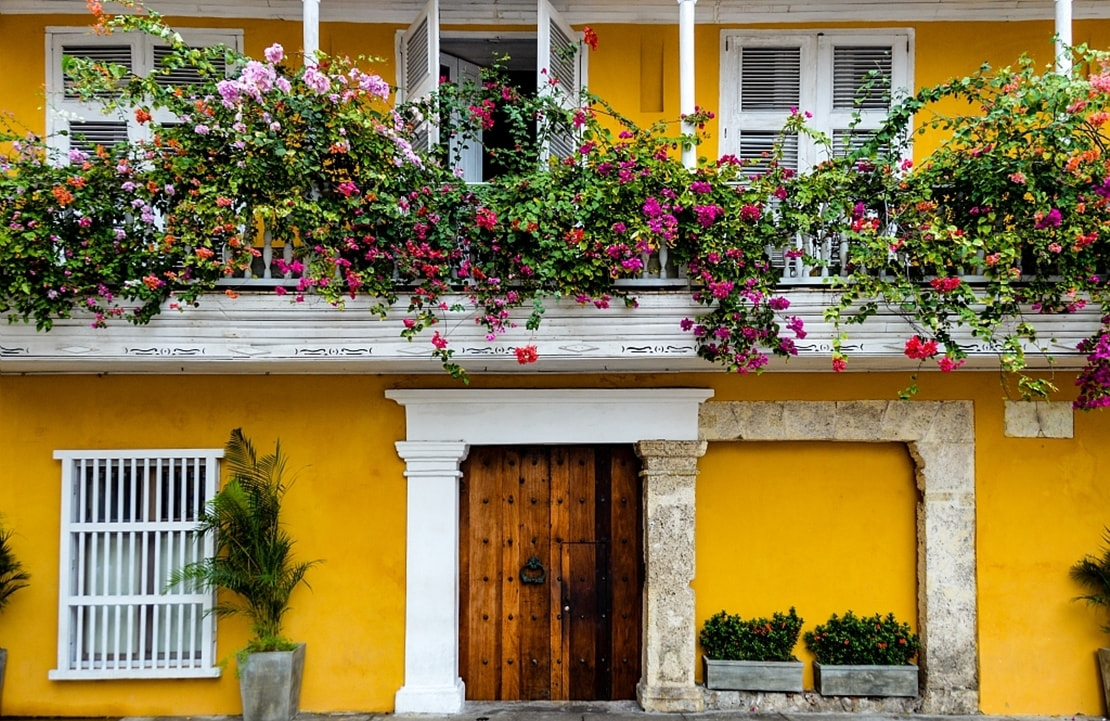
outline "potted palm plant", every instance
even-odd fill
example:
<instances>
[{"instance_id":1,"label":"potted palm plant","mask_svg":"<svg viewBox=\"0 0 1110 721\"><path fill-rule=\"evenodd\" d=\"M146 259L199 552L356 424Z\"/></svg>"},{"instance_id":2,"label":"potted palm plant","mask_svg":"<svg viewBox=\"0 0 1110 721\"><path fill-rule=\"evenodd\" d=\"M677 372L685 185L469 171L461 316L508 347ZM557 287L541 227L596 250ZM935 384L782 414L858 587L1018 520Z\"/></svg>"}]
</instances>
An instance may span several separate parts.
<instances>
[{"instance_id":1,"label":"potted palm plant","mask_svg":"<svg viewBox=\"0 0 1110 721\"><path fill-rule=\"evenodd\" d=\"M771 618L745 618L722 610L707 620L699 636L704 651L705 677L706 687L710 689L753 691L769 691L799 693L803 690L803 664L794 657L793 651L804 621L791 606L788 613L774 612Z\"/></svg>"},{"instance_id":2,"label":"potted palm plant","mask_svg":"<svg viewBox=\"0 0 1110 721\"><path fill-rule=\"evenodd\" d=\"M319 561L298 562L292 556L294 541L282 525L280 511L289 483L286 479L286 460L278 440L274 452L260 457L240 429L233 430L225 449L224 463L229 471L228 482L206 507L197 530L199 538L214 534L215 555L184 567L171 576L170 585L191 582L203 588L223 592L213 610L217 615L244 614L249 621L252 635L246 648L237 655L244 721L290 721L298 712L305 647L282 636L283 622L292 592L305 581L305 573Z\"/></svg>"},{"instance_id":3,"label":"potted palm plant","mask_svg":"<svg viewBox=\"0 0 1110 721\"><path fill-rule=\"evenodd\" d=\"M11 538L14 532L0 526L0 611L4 610L14 592L27 586L30 576L23 568L21 563L15 556L11 544ZM2 698L7 656L7 648L0 648L0 709L2 709Z\"/></svg>"},{"instance_id":4,"label":"potted palm plant","mask_svg":"<svg viewBox=\"0 0 1110 721\"><path fill-rule=\"evenodd\" d=\"M1089 604L1110 611L1110 527L1104 531L1104 545L1097 555L1088 555L1071 567L1070 574L1071 578L1082 586L1088 593L1076 598L1085 601ZM1110 648L1098 648L1097 655L1105 700L1110 710ZM1102 627L1103 632L1110 633L1110 623Z\"/></svg>"},{"instance_id":5,"label":"potted palm plant","mask_svg":"<svg viewBox=\"0 0 1110 721\"><path fill-rule=\"evenodd\" d=\"M918 667L911 662L919 650L919 640L907 624L897 621L893 614L858 617L849 609L842 617L834 613L825 623L804 634L805 645L815 655L814 678L817 692L824 696L918 696Z\"/></svg>"}]
</instances>

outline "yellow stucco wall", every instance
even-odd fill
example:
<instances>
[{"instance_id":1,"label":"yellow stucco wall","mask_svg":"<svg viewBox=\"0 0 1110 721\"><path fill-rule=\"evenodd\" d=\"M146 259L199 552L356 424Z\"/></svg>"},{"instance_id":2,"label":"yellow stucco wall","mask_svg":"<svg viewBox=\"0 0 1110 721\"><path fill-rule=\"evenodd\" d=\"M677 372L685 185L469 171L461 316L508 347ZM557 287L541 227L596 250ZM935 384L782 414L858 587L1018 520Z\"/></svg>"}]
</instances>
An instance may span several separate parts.
<instances>
[{"instance_id":1,"label":"yellow stucco wall","mask_svg":"<svg viewBox=\"0 0 1110 721\"><path fill-rule=\"evenodd\" d=\"M393 444L403 433L403 411L381 394L391 387L458 387L445 377L299 376L110 376L0 377L0 510L17 533L14 546L34 578L0 619L0 638L11 653L3 712L10 715L134 715L235 713L239 709L232 662L220 680L53 682L46 678L56 659L60 464L51 458L55 449L221 447L230 429L241 426L261 449L280 437L299 475L288 498L289 524L301 557L326 559L311 575L312 591L298 590L289 619L288 634L310 644L302 706L311 711L390 709L402 679L404 591L404 478ZM702 461L698 485L696 609L699 622L720 608L760 615L795 604L810 628L833 611L893 611L916 626L912 466L904 447L894 444L713 444ZM1070 564L1098 547L1110 496L1103 474L1110 463L1110 413L1078 415L1075 440L1004 439L1001 392L991 373L925 376L922 399L973 399L977 442L979 628L982 710L989 713L1101 713L1093 650L1104 641L1098 615L1071 598L1079 592L1066 577ZM908 380L902 374L773 374L749 378L717 374L473 379L473 387L665 386L712 387L718 400L892 398ZM244 621L226 618L219 625L218 656L228 659L245 638ZM1067 389L1072 379L1056 378Z\"/></svg>"},{"instance_id":2,"label":"yellow stucco wall","mask_svg":"<svg viewBox=\"0 0 1110 721\"><path fill-rule=\"evenodd\" d=\"M457 387L447 378L424 376L81 377L0 377L0 511L17 531L14 546L35 578L0 619L0 639L11 652L3 711L7 715L134 715L236 713L239 701L232 667L217 681L50 682L57 640L59 464L50 457L54 450L141 447L221 447L230 429L241 425L261 448L280 435L295 467L305 466L287 502L301 557L327 559L310 577L314 590L297 592L288 634L310 642L302 707L313 711L390 709L402 678L404 590L404 478L393 444L403 433L403 411L381 396L390 387ZM1080 591L1066 579L1069 565L1098 547L1110 504L1110 452L1103 440L1110 431L1110 413L1078 415L1075 440L1004 439L1001 394L989 373L927 377L921 398L975 400L981 709L989 713L1102 713L1093 649L1106 642L1096 613L1070 599ZM721 608L757 615L796 605L811 627L835 610L893 611L916 625L912 467L901 445L715 444L703 458L699 480L697 610L699 621ZM677 28L669 26L600 25L601 44L590 58L591 88L641 123L677 116ZM894 398L906 377L881 374L772 374L760 378L692 375L474 379L475 387L566 386L707 386L722 400ZM1049 23L917 23L915 79L919 86L968 72L985 60L1006 65L1025 50L1048 62ZM0 15L0 57L18 56L18 68L44 68L44 27L79 23L77 16ZM324 51L384 56L377 70L392 81L394 26L324 24L320 39ZM35 131L43 128L42 77L34 72L0 72L0 104ZM292 22L189 19L183 25L242 27L251 55L277 40L291 50L300 47L300 25ZM697 31L699 104L718 106L720 27L700 26ZM1076 22L1075 41L1110 47L1110 22ZM246 636L240 620L220 623L219 656L229 658ZM1068 390L1072 379L1065 375L1055 381Z\"/></svg>"}]
</instances>

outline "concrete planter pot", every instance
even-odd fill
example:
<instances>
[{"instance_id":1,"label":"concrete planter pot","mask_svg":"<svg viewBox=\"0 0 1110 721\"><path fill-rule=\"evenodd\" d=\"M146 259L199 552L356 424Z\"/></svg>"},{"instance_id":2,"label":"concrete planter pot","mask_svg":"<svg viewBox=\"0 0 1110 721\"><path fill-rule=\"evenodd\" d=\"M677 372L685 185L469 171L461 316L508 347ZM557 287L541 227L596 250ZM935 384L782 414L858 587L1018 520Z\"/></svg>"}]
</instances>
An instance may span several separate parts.
<instances>
[{"instance_id":1,"label":"concrete planter pot","mask_svg":"<svg viewBox=\"0 0 1110 721\"><path fill-rule=\"evenodd\" d=\"M803 692L803 674L804 664L799 662L728 661L724 660L713 660L703 656L706 688L724 690L757 691L799 693Z\"/></svg>"},{"instance_id":2,"label":"concrete planter pot","mask_svg":"<svg viewBox=\"0 0 1110 721\"><path fill-rule=\"evenodd\" d=\"M6 669L7 649L0 648L0 714L3 714L3 706L2 702L3 694L4 681Z\"/></svg>"},{"instance_id":3,"label":"concrete planter pot","mask_svg":"<svg viewBox=\"0 0 1110 721\"><path fill-rule=\"evenodd\" d=\"M1097 657L1100 671L1104 697L1109 714L1110 712L1110 648L1099 648L1097 652ZM0 678L0 683L2 683L2 678Z\"/></svg>"},{"instance_id":4,"label":"concrete planter pot","mask_svg":"<svg viewBox=\"0 0 1110 721\"><path fill-rule=\"evenodd\" d=\"M287 651L252 653L241 658L239 666L239 678L243 712L243 721L292 721L299 711L299 700L304 667L305 645L299 643L295 650Z\"/></svg>"},{"instance_id":5,"label":"concrete planter pot","mask_svg":"<svg viewBox=\"0 0 1110 721\"><path fill-rule=\"evenodd\" d=\"M918 695L918 669L917 665L895 666L869 665L824 665L814 662L814 675L816 690L823 696L895 696L914 697Z\"/></svg>"}]
</instances>

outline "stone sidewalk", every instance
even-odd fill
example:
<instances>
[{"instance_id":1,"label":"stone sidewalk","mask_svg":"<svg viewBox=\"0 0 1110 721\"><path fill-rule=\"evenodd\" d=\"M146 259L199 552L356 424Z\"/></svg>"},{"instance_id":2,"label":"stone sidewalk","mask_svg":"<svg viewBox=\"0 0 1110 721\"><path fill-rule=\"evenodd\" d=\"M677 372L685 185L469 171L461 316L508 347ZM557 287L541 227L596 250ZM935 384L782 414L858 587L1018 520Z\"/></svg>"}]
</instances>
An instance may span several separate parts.
<instances>
[{"instance_id":1,"label":"stone sidewalk","mask_svg":"<svg viewBox=\"0 0 1110 721\"><path fill-rule=\"evenodd\" d=\"M570 702L532 702L498 703L468 702L461 713L452 715L427 714L357 713L300 713L295 721L1106 721L1105 717L1077 715L1053 716L999 715L935 715L892 713L826 712L779 713L736 710L662 714L643 712L633 701L604 703ZM103 717L96 719L69 719L65 721L182 721L241 721L239 716L182 716L178 717ZM4 721L46 721L42 719L20 719L5 716Z\"/></svg>"}]
</instances>

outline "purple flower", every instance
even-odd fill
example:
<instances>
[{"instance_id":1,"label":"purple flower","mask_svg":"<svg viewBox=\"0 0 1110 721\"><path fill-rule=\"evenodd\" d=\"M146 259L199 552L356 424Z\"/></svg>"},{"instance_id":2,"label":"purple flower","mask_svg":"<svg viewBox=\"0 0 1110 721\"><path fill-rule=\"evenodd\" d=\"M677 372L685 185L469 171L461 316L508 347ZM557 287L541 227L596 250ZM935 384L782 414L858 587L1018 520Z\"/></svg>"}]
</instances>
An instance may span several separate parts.
<instances>
[{"instance_id":1,"label":"purple flower","mask_svg":"<svg viewBox=\"0 0 1110 721\"><path fill-rule=\"evenodd\" d=\"M284 56L284 50L282 45L278 43L275 43L264 50L264 54L266 58L270 63L275 64L280 63Z\"/></svg>"},{"instance_id":2,"label":"purple flower","mask_svg":"<svg viewBox=\"0 0 1110 721\"><path fill-rule=\"evenodd\" d=\"M327 75L321 73L313 67L309 67L304 73L303 78L306 85L318 94L323 94L328 92L331 87L331 82Z\"/></svg>"},{"instance_id":3,"label":"purple flower","mask_svg":"<svg viewBox=\"0 0 1110 721\"><path fill-rule=\"evenodd\" d=\"M210 133L210 129L207 125L201 124L197 124L194 129L194 132L199 135L206 135Z\"/></svg>"},{"instance_id":4,"label":"purple flower","mask_svg":"<svg viewBox=\"0 0 1110 721\"><path fill-rule=\"evenodd\" d=\"M712 191L712 187L710 183L706 181L695 181L691 183L691 190L696 193L701 194L705 194Z\"/></svg>"},{"instance_id":5,"label":"purple flower","mask_svg":"<svg viewBox=\"0 0 1110 721\"><path fill-rule=\"evenodd\" d=\"M1038 230L1057 227L1061 224L1062 218L1061 212L1057 208L1053 208L1046 214L1042 216L1039 212L1035 215L1036 221L1034 228Z\"/></svg>"}]
</instances>

